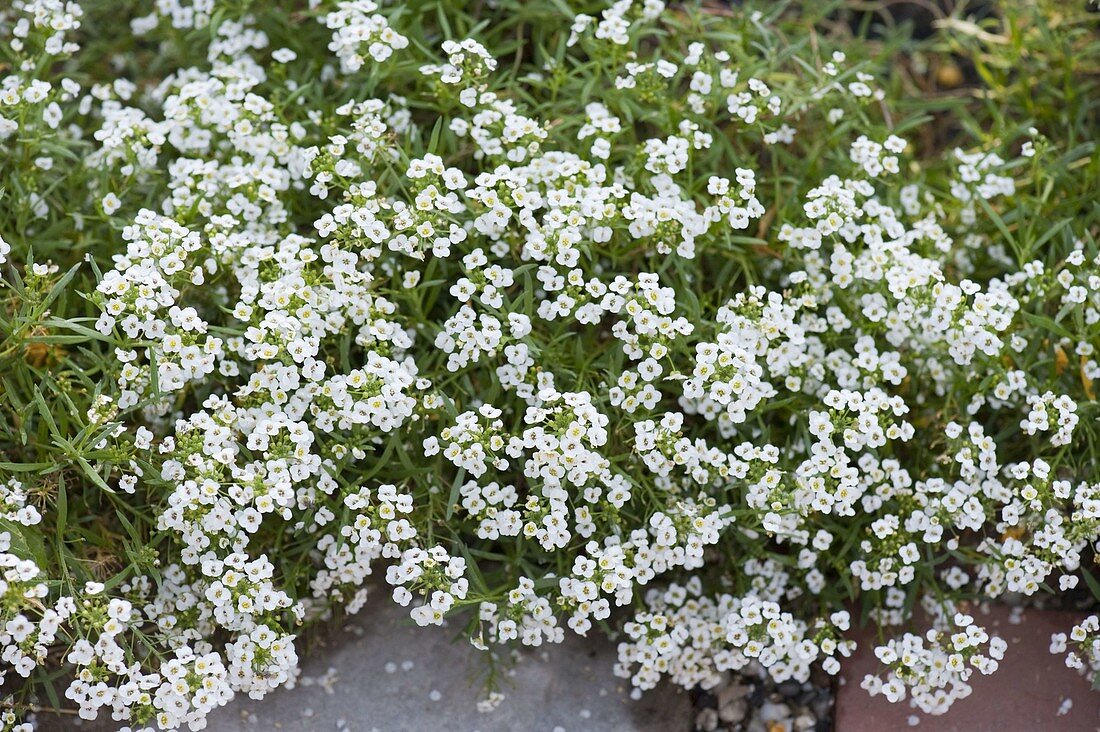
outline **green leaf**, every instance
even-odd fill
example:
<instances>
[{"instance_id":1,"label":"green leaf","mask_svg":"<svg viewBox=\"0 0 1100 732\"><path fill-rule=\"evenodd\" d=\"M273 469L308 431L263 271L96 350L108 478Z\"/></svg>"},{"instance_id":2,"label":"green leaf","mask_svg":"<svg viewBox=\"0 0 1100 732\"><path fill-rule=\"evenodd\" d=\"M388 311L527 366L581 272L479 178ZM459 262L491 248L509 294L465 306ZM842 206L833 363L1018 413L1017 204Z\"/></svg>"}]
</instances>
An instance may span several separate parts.
<instances>
[{"instance_id":1,"label":"green leaf","mask_svg":"<svg viewBox=\"0 0 1100 732\"><path fill-rule=\"evenodd\" d=\"M1049 317L1024 311L1026 312L1020 312L1023 318L1033 325L1041 327L1052 333L1056 334L1062 337L1073 339L1072 333Z\"/></svg>"},{"instance_id":2,"label":"green leaf","mask_svg":"<svg viewBox=\"0 0 1100 732\"><path fill-rule=\"evenodd\" d=\"M1086 569L1082 569L1081 574L1090 590L1095 599L1100 602L1100 583L1090 570Z\"/></svg>"},{"instance_id":3,"label":"green leaf","mask_svg":"<svg viewBox=\"0 0 1100 732\"><path fill-rule=\"evenodd\" d=\"M466 472L464 468L459 468L451 487L445 513L445 519L450 520L453 514L455 505L457 504L461 486L466 476Z\"/></svg>"}]
</instances>

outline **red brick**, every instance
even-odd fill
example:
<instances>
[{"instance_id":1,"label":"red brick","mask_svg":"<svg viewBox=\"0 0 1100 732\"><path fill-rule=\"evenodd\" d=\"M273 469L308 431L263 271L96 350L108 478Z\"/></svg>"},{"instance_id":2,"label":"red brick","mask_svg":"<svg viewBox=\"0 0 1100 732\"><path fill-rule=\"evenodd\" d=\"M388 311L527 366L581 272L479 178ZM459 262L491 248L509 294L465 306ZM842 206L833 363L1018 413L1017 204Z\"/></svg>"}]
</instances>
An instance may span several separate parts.
<instances>
[{"instance_id":1,"label":"red brick","mask_svg":"<svg viewBox=\"0 0 1100 732\"><path fill-rule=\"evenodd\" d=\"M908 699L898 704L890 704L881 697L871 698L859 685L865 675L880 670L881 666L873 654L875 634L870 629L857 638L860 648L844 667L836 705L836 732L893 732L911 729L920 732L1100 732L1100 691L1091 691L1088 679L1064 665L1064 656L1051 654L1049 648L1051 633L1068 631L1083 616L1066 612L1026 610L1014 624L1010 619L1010 608L996 606L984 611L972 612L977 622L1008 642L1008 649L998 671L987 677L975 671L969 682L973 689L971 696L955 703L946 714L939 716L926 715L910 707ZM1058 711L1066 698L1072 699L1072 706L1066 714L1059 716ZM909 718L915 714L921 719L916 726L909 727Z\"/></svg>"}]
</instances>

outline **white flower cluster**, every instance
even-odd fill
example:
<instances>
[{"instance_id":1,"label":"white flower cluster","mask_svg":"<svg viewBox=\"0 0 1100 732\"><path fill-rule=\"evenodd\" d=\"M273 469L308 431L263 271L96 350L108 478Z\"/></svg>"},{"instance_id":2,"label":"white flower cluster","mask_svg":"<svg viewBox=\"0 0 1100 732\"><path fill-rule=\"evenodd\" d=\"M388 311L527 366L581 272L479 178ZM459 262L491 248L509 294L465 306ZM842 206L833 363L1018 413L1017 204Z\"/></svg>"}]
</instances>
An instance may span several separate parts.
<instances>
[{"instance_id":1,"label":"white flower cluster","mask_svg":"<svg viewBox=\"0 0 1100 732\"><path fill-rule=\"evenodd\" d=\"M397 4L362 0L315 0L291 13L272 4L160 0L131 27L170 64L151 79L120 58L118 78L83 89L75 80L89 73L73 40L83 13L72 1L16 0L0 21L15 63L0 84L0 153L22 162L12 179L26 231L0 239L1 293L23 329L0 352L36 369L62 362L49 405L35 383L16 430L42 454L0 482L0 679L71 671L66 697L87 720L105 714L134 730L202 728L208 713L242 692L256 699L295 678L300 624L363 606L376 573L418 625L437 625L468 611L473 643L546 645L603 624L624 629L616 672L641 691L664 679L710 689L731 672L805 681L816 664L833 674L854 649L847 609L855 598L890 636L875 652L887 670L864 681L869 692L937 714L968 693L971 672L993 672L1005 646L942 598L1072 590L1100 545L1100 483L1080 469L1093 449L1100 336L1100 253L1068 228L1057 259L1015 248L987 212L1009 207L1024 183L1006 146L956 151L931 172L906 157L907 141L876 120L886 94L839 50L812 64L761 56L777 42L760 14L732 12L729 49L664 13L660 0L621 0L555 28L505 25L541 39L497 59L492 25L455 25L481 38L445 39ZM124 571L68 535L77 504L126 542ZM1097 664L1096 617L1073 629L1071 666ZM39 548L51 528L89 581ZM86 211L66 210L56 193L79 178ZM904 632L915 596L923 599L929 633ZM69 238L32 262L54 229ZM820 134L812 165L790 170ZM68 420L49 413L80 404Z\"/></svg>"},{"instance_id":2,"label":"white flower cluster","mask_svg":"<svg viewBox=\"0 0 1100 732\"><path fill-rule=\"evenodd\" d=\"M5 483L0 485L0 519L24 526L29 527L40 523L42 519L41 514L35 506L27 504L28 497L25 487L17 478L11 478Z\"/></svg>"},{"instance_id":3,"label":"white flower cluster","mask_svg":"<svg viewBox=\"0 0 1100 732\"><path fill-rule=\"evenodd\" d=\"M866 676L861 685L873 696L882 695L891 702L901 701L909 693L915 706L928 714L944 714L955 700L968 697L973 690L967 682L975 669L984 674L994 673L1008 645L1002 638L990 635L973 621L972 617L963 613L956 613L943 627L930 629L924 636L909 633L875 648L875 655L888 669L885 679L872 675Z\"/></svg>"},{"instance_id":4,"label":"white flower cluster","mask_svg":"<svg viewBox=\"0 0 1100 732\"><path fill-rule=\"evenodd\" d=\"M427 76L437 76L442 84L461 87L458 100L467 107L476 107L485 88L484 82L497 67L496 59L476 40L467 38L460 42L448 40L442 44L442 50L447 56L447 63L440 65L426 65L421 67L421 73ZM475 120L474 127L486 127L486 123Z\"/></svg>"},{"instance_id":5,"label":"white flower cluster","mask_svg":"<svg viewBox=\"0 0 1100 732\"><path fill-rule=\"evenodd\" d=\"M1050 651L1054 654L1066 654L1065 659L1066 666L1090 675L1093 680L1100 671L1100 616L1090 615L1081 622L1073 626L1069 633L1052 633ZM1072 643L1073 649L1067 653L1067 649Z\"/></svg>"},{"instance_id":6,"label":"white flower cluster","mask_svg":"<svg viewBox=\"0 0 1100 732\"><path fill-rule=\"evenodd\" d=\"M840 667L838 659L850 655L854 642L838 640L841 633L849 629L848 612L839 611L812 627L781 610L777 603L753 593L740 597L723 594L713 598L701 594L702 586L698 578L693 578L684 585L673 584L663 591L652 590L646 597L647 610L623 626L629 640L619 644L616 672L640 689L650 689L665 676L685 688L699 687L709 689L720 683L727 671L766 673L777 681L808 679L812 664L820 661L829 673L836 674Z\"/></svg>"},{"instance_id":7,"label":"white flower cluster","mask_svg":"<svg viewBox=\"0 0 1100 732\"><path fill-rule=\"evenodd\" d=\"M718 419L730 432L765 400L777 396L777 390L765 377L765 360L769 372L781 374L795 370L805 362L803 349L804 334L795 320L796 308L784 302L779 293L766 293L762 287L747 293L741 293L719 310L716 320L724 326L714 343L696 344L695 366L691 378L684 381L684 396L695 410L709 419ZM796 376L786 386L795 390L801 388Z\"/></svg>"},{"instance_id":8,"label":"white flower cluster","mask_svg":"<svg viewBox=\"0 0 1100 732\"><path fill-rule=\"evenodd\" d=\"M488 636L494 643L506 643L517 638L526 646L539 647L543 642L556 643L563 641L564 631L558 624L553 608L548 599L537 594L534 582L529 578L521 577L516 587L508 592L506 602L502 605L484 601L479 607L479 619L488 625Z\"/></svg>"},{"instance_id":9,"label":"white flower cluster","mask_svg":"<svg viewBox=\"0 0 1100 732\"><path fill-rule=\"evenodd\" d=\"M415 546L402 552L397 563L387 567L386 581L395 586L393 597L398 604L406 607L412 598L412 592L404 585L410 585L427 597L427 602L412 609L411 616L418 625L441 625L445 615L454 605L455 601L465 599L468 591L468 580L463 576L466 569L465 559L458 557L451 558L443 547L435 546L425 550Z\"/></svg>"},{"instance_id":10,"label":"white flower cluster","mask_svg":"<svg viewBox=\"0 0 1100 732\"><path fill-rule=\"evenodd\" d=\"M665 10L665 3L661 0L643 0L642 4L631 0L617 0L602 12L599 20L587 15L576 16L568 43L572 45L577 42L578 36L592 28L592 33L595 39L619 45L628 44L633 15L642 21L653 20Z\"/></svg>"},{"instance_id":11,"label":"white flower cluster","mask_svg":"<svg viewBox=\"0 0 1100 732\"><path fill-rule=\"evenodd\" d=\"M12 552L12 533L5 531L0 533L0 568L2 575L0 582L0 597L6 609L5 618L6 622L0 629L0 659L4 664L0 669L0 682L9 669L26 679L46 658L48 647L56 637L60 623L71 615L70 602L59 602L57 607L42 611L36 623L32 618L38 614L42 599L47 597L48 589L41 571L33 560L21 558L18 554Z\"/></svg>"},{"instance_id":12,"label":"white flower cluster","mask_svg":"<svg viewBox=\"0 0 1100 732\"><path fill-rule=\"evenodd\" d=\"M350 0L337 3L337 7L322 17L327 28L333 31L329 49L339 58L342 71L346 74L356 73L362 69L368 57L375 62L382 63L391 57L394 53L407 47L409 42L407 38L391 28L385 16L379 13L379 4L371 0Z\"/></svg>"}]
</instances>

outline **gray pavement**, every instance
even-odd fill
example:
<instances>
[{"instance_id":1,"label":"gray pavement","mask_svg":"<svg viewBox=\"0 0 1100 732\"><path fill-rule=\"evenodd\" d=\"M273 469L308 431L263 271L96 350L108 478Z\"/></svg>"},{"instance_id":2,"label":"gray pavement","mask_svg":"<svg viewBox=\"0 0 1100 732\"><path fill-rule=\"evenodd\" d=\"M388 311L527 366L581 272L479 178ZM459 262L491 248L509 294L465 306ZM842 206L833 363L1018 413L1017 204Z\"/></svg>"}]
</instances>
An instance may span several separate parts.
<instances>
[{"instance_id":1,"label":"gray pavement","mask_svg":"<svg viewBox=\"0 0 1100 732\"><path fill-rule=\"evenodd\" d=\"M302 651L302 674L295 689L280 689L257 703L242 696L210 718L209 732L687 732L692 718L688 696L668 687L657 688L636 701L629 699L629 683L612 675L616 647L594 630L584 639L567 630L565 644L518 652L515 662L498 665L499 687L506 697L494 711L482 712L477 709L487 668L483 655L464 641L454 641L458 629L415 627L401 608L394 606L383 589L374 592L364 609ZM74 730L85 732L116 729L115 725L77 724L73 719L42 719L39 731Z\"/></svg>"}]
</instances>

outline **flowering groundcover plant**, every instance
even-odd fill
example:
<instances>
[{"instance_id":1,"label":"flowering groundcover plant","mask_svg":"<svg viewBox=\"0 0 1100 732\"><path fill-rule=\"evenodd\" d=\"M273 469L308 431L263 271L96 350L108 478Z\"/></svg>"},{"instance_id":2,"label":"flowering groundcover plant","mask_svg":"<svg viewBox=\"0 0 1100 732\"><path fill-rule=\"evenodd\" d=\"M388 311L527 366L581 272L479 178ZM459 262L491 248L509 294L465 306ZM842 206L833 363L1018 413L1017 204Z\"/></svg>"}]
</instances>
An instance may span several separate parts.
<instances>
[{"instance_id":1,"label":"flowering groundcover plant","mask_svg":"<svg viewBox=\"0 0 1100 732\"><path fill-rule=\"evenodd\" d=\"M646 2L369 0L252 3L245 0L14 0L0 14L0 370L0 663L3 730L23 730L37 705L61 707L129 729L203 729L208 713L240 694L258 698L295 679L302 628L334 613L359 611L375 575L418 625L461 625L478 648L559 643L566 633L617 633L620 675L642 691L663 680L710 689L731 671L804 681L815 665L835 674L852 651L854 626L876 623L882 672L863 681L868 691L936 715L967 694L972 673L993 673L1007 646L968 614L975 600L1100 592L1095 560L1100 531L1099 409L1100 261L1094 142L1096 23L1084 3L1001 3L981 22L960 8L924 43L840 3L711 7ZM1094 615L1051 643L1076 668L1100 667L1100 626ZM959 75L953 57L973 73L973 86L952 94L926 86Z\"/></svg>"}]
</instances>

